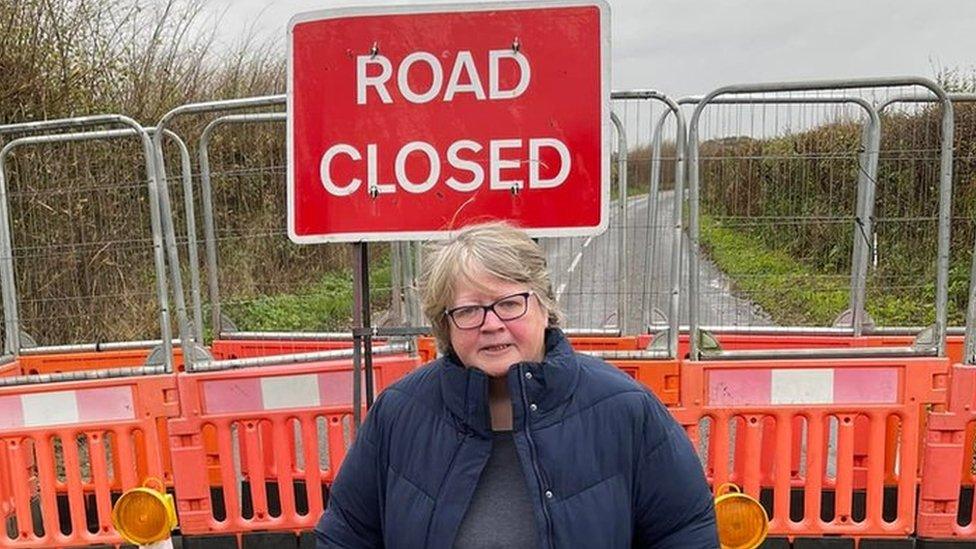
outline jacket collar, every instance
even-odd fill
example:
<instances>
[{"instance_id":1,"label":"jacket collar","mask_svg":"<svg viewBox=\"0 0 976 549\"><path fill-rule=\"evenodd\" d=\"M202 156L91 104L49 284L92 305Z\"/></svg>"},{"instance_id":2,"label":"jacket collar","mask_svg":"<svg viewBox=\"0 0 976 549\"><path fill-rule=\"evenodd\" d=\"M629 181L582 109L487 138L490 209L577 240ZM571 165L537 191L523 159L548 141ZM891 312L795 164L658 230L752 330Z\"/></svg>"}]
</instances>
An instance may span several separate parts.
<instances>
[{"instance_id":1,"label":"jacket collar","mask_svg":"<svg viewBox=\"0 0 976 549\"><path fill-rule=\"evenodd\" d=\"M545 356L543 362L522 362L511 365L507 375L507 382L513 403L513 420L516 430L520 430L524 422L524 413L529 413L530 421L534 422L549 417L566 403L575 391L580 372L574 352L567 338L558 328L547 328L545 339ZM491 423L488 402L488 376L478 369L465 367L452 351L445 358L441 369L440 381L443 399L449 411L460 422L462 429L475 432L484 437L491 436ZM536 404L536 410L531 412L525 409L528 404Z\"/></svg>"}]
</instances>

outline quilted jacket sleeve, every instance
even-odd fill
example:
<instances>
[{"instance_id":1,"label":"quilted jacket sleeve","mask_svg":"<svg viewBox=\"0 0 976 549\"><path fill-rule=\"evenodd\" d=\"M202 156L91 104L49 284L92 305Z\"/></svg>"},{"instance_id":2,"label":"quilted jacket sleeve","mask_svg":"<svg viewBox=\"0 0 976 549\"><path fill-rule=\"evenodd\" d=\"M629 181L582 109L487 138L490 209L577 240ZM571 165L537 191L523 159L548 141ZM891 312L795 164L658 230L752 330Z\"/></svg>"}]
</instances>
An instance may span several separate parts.
<instances>
[{"instance_id":1,"label":"quilted jacket sleeve","mask_svg":"<svg viewBox=\"0 0 976 549\"><path fill-rule=\"evenodd\" d=\"M643 455L637 466L635 502L635 526L634 547L662 549L693 548L711 549L719 547L712 496L705 479L702 466L684 431L656 398L651 397L648 406L644 434Z\"/></svg>"},{"instance_id":2,"label":"quilted jacket sleeve","mask_svg":"<svg viewBox=\"0 0 976 549\"><path fill-rule=\"evenodd\" d=\"M337 476L332 486L327 507L315 528L316 545L318 549L346 548L353 549L382 548L383 544L381 521L381 479L382 471L379 461L378 433L379 433L381 395L365 419L350 450L344 459Z\"/></svg>"}]
</instances>

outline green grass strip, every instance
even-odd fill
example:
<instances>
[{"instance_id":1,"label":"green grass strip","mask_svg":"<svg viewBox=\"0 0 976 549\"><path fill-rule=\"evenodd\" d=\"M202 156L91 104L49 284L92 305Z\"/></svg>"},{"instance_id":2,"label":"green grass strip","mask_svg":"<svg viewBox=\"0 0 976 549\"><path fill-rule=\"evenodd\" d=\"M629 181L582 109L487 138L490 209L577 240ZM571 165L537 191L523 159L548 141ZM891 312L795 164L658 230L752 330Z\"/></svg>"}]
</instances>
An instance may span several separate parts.
<instances>
[{"instance_id":1,"label":"green grass strip","mask_svg":"<svg viewBox=\"0 0 976 549\"><path fill-rule=\"evenodd\" d=\"M769 249L757 238L744 231L727 228L706 216L701 217L701 241L702 250L718 268L729 277L734 293L741 297L749 299L764 309L778 325L829 325L839 313L846 308L848 297L847 284L839 279L821 275L791 257L785 252Z\"/></svg>"},{"instance_id":2,"label":"green grass strip","mask_svg":"<svg viewBox=\"0 0 976 549\"><path fill-rule=\"evenodd\" d=\"M701 219L701 246L708 258L730 279L734 293L759 305L780 325L829 326L849 305L849 276L820 272L783 251L770 248L758 237L746 231L723 227L720 222L703 215ZM930 282L912 291L902 291L897 294L886 290L869 276L866 309L878 326L908 326L927 325L934 321L934 285ZM964 293L965 274L957 267L950 275L950 297ZM952 299L949 304L950 323L961 321L963 309Z\"/></svg>"},{"instance_id":3,"label":"green grass strip","mask_svg":"<svg viewBox=\"0 0 976 549\"><path fill-rule=\"evenodd\" d=\"M351 272L343 270L326 274L317 282L297 292L262 296L225 305L225 309L241 331L330 331L348 327L352 316L353 280ZM374 311L389 306L390 267L387 261L371 271L371 300Z\"/></svg>"}]
</instances>

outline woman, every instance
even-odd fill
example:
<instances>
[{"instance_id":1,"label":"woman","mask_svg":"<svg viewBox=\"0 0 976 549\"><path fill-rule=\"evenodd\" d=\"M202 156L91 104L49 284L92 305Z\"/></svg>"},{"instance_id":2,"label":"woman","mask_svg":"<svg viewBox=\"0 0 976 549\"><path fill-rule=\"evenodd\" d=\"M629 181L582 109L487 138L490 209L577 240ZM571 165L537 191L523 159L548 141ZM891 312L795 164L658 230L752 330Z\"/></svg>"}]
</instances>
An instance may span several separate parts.
<instances>
[{"instance_id":1,"label":"woman","mask_svg":"<svg viewBox=\"0 0 976 549\"><path fill-rule=\"evenodd\" d=\"M603 361L575 353L558 327L559 317L541 248L522 232L502 222L469 227L427 254L424 271L423 306L443 357L417 370L383 392L372 407L332 487L329 504L316 529L318 547L562 548L567 547L618 548L718 548L712 499L699 461L683 431L654 396L628 376Z\"/></svg>"}]
</instances>

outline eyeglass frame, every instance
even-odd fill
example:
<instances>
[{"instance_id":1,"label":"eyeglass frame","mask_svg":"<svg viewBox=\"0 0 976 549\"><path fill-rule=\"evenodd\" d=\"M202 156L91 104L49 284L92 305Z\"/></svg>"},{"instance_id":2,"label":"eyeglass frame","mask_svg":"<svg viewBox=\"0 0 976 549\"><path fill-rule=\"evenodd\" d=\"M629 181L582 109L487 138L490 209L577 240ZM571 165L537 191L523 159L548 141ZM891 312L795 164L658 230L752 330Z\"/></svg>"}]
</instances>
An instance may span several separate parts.
<instances>
[{"instance_id":1,"label":"eyeglass frame","mask_svg":"<svg viewBox=\"0 0 976 549\"><path fill-rule=\"evenodd\" d=\"M460 330L473 330L481 328L487 320L488 313L491 312L502 322L508 322L517 320L523 317L528 313L529 305L529 298L537 294L531 290L512 294L501 297L487 305L479 305L475 304L467 305L463 305L449 309L445 309L443 314L448 317L455 327ZM494 309L498 303L514 297L523 297L525 305L523 310L519 315L509 318L504 318ZM456 311L472 307L481 309L482 313L482 319L477 325L468 327L461 327L453 315Z\"/></svg>"}]
</instances>

